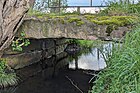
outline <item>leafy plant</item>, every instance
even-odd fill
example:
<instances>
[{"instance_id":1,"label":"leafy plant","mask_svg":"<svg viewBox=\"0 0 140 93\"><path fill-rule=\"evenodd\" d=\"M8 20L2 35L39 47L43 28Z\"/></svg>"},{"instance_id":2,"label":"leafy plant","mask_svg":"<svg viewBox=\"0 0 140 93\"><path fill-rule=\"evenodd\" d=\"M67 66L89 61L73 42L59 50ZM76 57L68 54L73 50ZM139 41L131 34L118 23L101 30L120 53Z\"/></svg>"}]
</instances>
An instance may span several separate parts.
<instances>
[{"instance_id":1,"label":"leafy plant","mask_svg":"<svg viewBox=\"0 0 140 93\"><path fill-rule=\"evenodd\" d=\"M6 66L6 60L2 59L0 59L0 88L4 88L10 86L17 85L18 84L18 80L19 80L15 73L13 71L10 67L9 68L7 64Z\"/></svg>"},{"instance_id":2,"label":"leafy plant","mask_svg":"<svg viewBox=\"0 0 140 93\"><path fill-rule=\"evenodd\" d=\"M25 46L25 47L29 45L30 43L29 39L26 39L25 37L25 33L23 32L21 32L20 37L16 39L12 42L12 49L15 51L22 51L24 49L21 47Z\"/></svg>"}]
</instances>

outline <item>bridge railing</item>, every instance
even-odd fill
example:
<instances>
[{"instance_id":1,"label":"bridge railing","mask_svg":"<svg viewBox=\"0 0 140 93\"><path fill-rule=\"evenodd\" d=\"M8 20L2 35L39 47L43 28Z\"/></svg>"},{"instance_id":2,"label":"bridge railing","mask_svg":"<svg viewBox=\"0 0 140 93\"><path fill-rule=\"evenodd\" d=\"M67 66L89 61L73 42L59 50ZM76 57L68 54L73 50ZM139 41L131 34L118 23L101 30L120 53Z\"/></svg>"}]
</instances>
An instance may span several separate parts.
<instances>
[{"instance_id":1,"label":"bridge railing","mask_svg":"<svg viewBox=\"0 0 140 93\"><path fill-rule=\"evenodd\" d=\"M81 14L86 13L97 13L106 8L108 6L104 5L103 4L104 3L100 2L101 4L100 5L96 5L95 7L93 0L84 0L86 1L82 0L81 1L81 2L78 2L78 0L75 0L75 2L73 0L73 3L69 4L67 1L67 4L62 4L62 1L61 3L62 0L58 0L57 4L50 4L51 0L48 0L48 9L49 7L48 12L49 12L53 13L51 12L58 13L62 12L67 13L73 13L74 12L79 13L83 13ZM99 0L94 0L94 1L98 1ZM78 3L75 3L76 1ZM84 3L81 3L82 1ZM68 1L70 0L66 0Z\"/></svg>"},{"instance_id":2,"label":"bridge railing","mask_svg":"<svg viewBox=\"0 0 140 93\"><path fill-rule=\"evenodd\" d=\"M106 7L107 9L107 6L64 6L66 7L62 6L64 7L49 7L49 12L54 13L52 12L57 13L62 13L60 12L69 13L77 13L81 14L88 13L94 13L92 14L99 13L102 9L103 11Z\"/></svg>"}]
</instances>

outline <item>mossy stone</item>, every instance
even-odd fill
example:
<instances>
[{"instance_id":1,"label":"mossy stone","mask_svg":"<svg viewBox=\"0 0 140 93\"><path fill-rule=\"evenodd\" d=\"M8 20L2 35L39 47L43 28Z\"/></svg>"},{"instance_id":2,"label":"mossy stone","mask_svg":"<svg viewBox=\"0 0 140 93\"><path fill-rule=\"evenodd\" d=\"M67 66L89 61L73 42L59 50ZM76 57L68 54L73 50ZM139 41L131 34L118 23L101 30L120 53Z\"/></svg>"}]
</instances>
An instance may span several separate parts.
<instances>
[{"instance_id":1,"label":"mossy stone","mask_svg":"<svg viewBox=\"0 0 140 93\"><path fill-rule=\"evenodd\" d=\"M114 30L118 29L118 26L116 25L111 24L107 26L106 30L107 36L110 36L110 33Z\"/></svg>"}]
</instances>

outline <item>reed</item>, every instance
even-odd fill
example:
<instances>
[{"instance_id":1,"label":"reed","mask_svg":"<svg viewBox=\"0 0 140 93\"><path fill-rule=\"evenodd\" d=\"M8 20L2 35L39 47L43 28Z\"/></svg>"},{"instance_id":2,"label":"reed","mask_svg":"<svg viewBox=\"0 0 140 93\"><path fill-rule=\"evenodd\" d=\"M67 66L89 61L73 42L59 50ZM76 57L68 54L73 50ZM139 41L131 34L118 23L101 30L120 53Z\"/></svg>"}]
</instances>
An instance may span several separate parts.
<instances>
[{"instance_id":1,"label":"reed","mask_svg":"<svg viewBox=\"0 0 140 93\"><path fill-rule=\"evenodd\" d=\"M116 48L115 46L112 51L112 55L108 60L107 62L108 66L104 71L101 71L101 72L98 76L97 80L94 82L92 83L95 83L95 86L92 87L92 91L89 92L94 93L140 93L140 26L137 26L134 30L133 28L133 32L127 34L124 42L121 47L119 46Z\"/></svg>"}]
</instances>

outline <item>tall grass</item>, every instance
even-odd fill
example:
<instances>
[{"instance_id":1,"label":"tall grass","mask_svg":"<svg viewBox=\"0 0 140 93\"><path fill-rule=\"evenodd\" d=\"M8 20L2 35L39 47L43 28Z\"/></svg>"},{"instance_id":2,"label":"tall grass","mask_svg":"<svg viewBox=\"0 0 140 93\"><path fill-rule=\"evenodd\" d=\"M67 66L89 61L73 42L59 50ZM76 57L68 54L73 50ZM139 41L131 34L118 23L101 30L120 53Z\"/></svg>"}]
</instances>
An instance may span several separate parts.
<instances>
[{"instance_id":1,"label":"tall grass","mask_svg":"<svg viewBox=\"0 0 140 93\"><path fill-rule=\"evenodd\" d=\"M96 84L93 87L91 92L94 93L140 93L140 25L133 30L133 32L126 35L125 41L122 45L122 47L114 48L112 52L112 56L110 58L107 63L108 65L108 67L98 75L98 79L94 82Z\"/></svg>"},{"instance_id":2,"label":"tall grass","mask_svg":"<svg viewBox=\"0 0 140 93\"><path fill-rule=\"evenodd\" d=\"M132 0L111 0L113 1L104 2L108 5L106 6L110 6L109 7L99 13L99 15L112 15L110 16L114 15L112 16L117 15L117 16L120 15L130 15L134 14L132 15L137 14L135 15L140 14L140 3L135 4L131 3L134 1Z\"/></svg>"}]
</instances>

